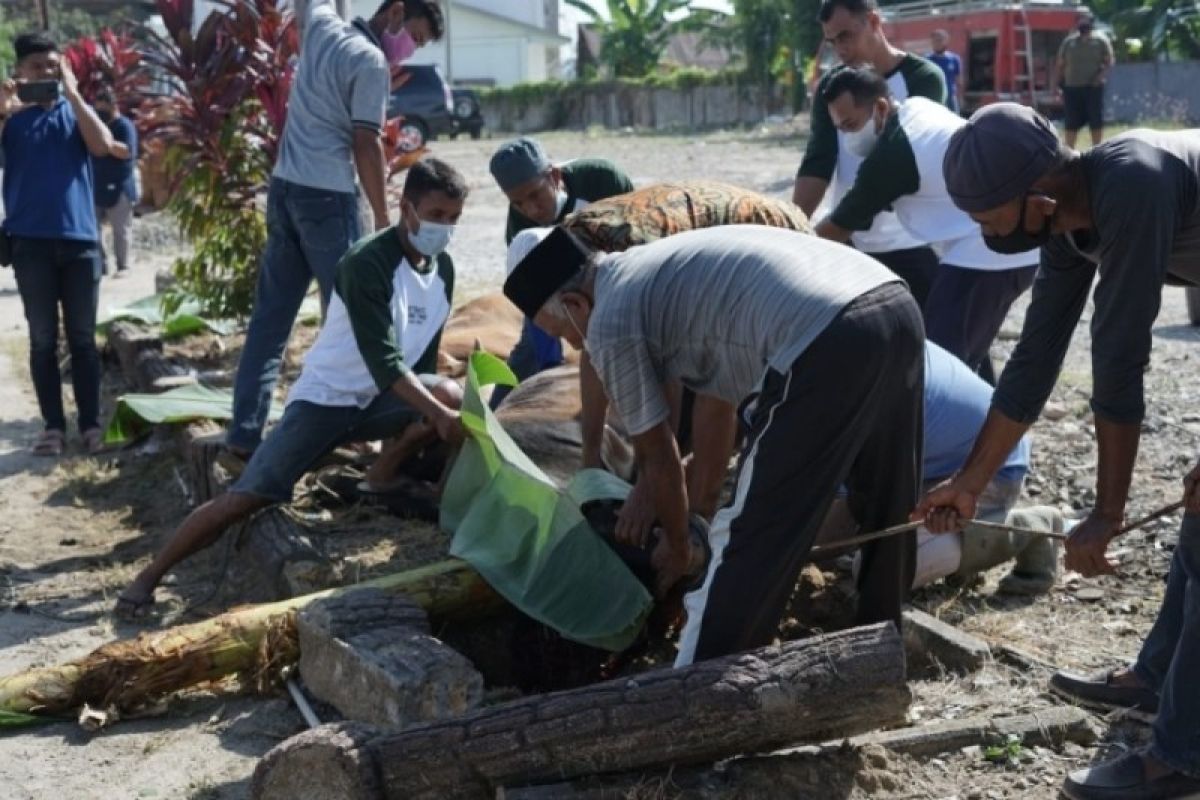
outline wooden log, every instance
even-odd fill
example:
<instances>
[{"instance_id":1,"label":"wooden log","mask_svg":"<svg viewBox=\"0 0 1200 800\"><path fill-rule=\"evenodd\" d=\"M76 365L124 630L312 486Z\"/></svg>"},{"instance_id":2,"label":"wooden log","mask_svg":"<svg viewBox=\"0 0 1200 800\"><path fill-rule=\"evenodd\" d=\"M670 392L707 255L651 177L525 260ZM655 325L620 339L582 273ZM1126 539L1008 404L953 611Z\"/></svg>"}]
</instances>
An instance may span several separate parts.
<instances>
[{"instance_id":1,"label":"wooden log","mask_svg":"<svg viewBox=\"0 0 1200 800\"><path fill-rule=\"evenodd\" d=\"M115 321L108 327L107 339L117 356L124 378L131 386L140 387L137 365L139 356L145 352L155 352L161 354L163 350L163 342L160 333L145 326L129 321Z\"/></svg>"},{"instance_id":2,"label":"wooden log","mask_svg":"<svg viewBox=\"0 0 1200 800\"><path fill-rule=\"evenodd\" d=\"M468 564L455 558L348 587L328 590L275 603L241 607L197 623L141 634L138 638L108 643L80 659L54 666L33 669L0 678L0 711L56 714L86 704L101 708L114 706L121 710L138 708L164 695L241 672L259 676L296 661L294 611L317 599L368 587L404 594L435 619L479 619L504 605L502 600Z\"/></svg>"},{"instance_id":3,"label":"wooden log","mask_svg":"<svg viewBox=\"0 0 1200 800\"><path fill-rule=\"evenodd\" d=\"M739 754L862 732L902 721L909 702L902 641L893 625L882 623L703 662L681 669L662 669L574 690L524 698L454 719L356 740L354 753L370 752L383 788L375 792L366 782L354 783L356 772L338 770L336 787L323 782L329 764L344 762L348 755L336 732L322 727L299 736L269 753L256 771L252 789L255 800L303 800L339 796L380 800L493 797L499 787L670 764L706 763ZM275 792L279 772L307 775L308 780L289 794Z\"/></svg>"},{"instance_id":4,"label":"wooden log","mask_svg":"<svg viewBox=\"0 0 1200 800\"><path fill-rule=\"evenodd\" d=\"M337 582L337 572L329 558L317 548L303 529L281 507L271 507L256 515L246 523L239 535L239 550L246 555L279 599L309 594Z\"/></svg>"},{"instance_id":5,"label":"wooden log","mask_svg":"<svg viewBox=\"0 0 1200 800\"><path fill-rule=\"evenodd\" d=\"M885 747L895 752L916 756L930 756L953 751L972 745L1003 744L1011 735L1019 738L1024 746L1044 746L1057 747L1069 741L1088 746L1095 741L1096 735L1087 712L1074 707L1051 707L1035 713L1005 717L980 717L936 722L916 727L868 734L851 739L852 744L860 746L874 744Z\"/></svg>"},{"instance_id":6,"label":"wooden log","mask_svg":"<svg viewBox=\"0 0 1200 800\"><path fill-rule=\"evenodd\" d=\"M225 490L232 481L232 477L218 462L218 457L224 448L225 432L221 426L211 421L201 421L188 424L180 430L180 447L185 461L193 502L198 505L208 501Z\"/></svg>"},{"instance_id":7,"label":"wooden log","mask_svg":"<svg viewBox=\"0 0 1200 800\"><path fill-rule=\"evenodd\" d=\"M183 385L196 382L196 372L188 367L164 356L161 351L145 350L137 354L134 370L137 388L142 392L157 392Z\"/></svg>"},{"instance_id":8,"label":"wooden log","mask_svg":"<svg viewBox=\"0 0 1200 800\"><path fill-rule=\"evenodd\" d=\"M814 768L812 757L844 753L848 750L846 740L836 740L819 745L794 748L774 753L734 759L723 763L719 772L711 766L632 772L520 787L505 787L503 800L597 800L642 796L638 791L659 782L668 783L684 797L692 796L688 791L717 786L727 787L738 796L754 796L745 789L746 784L757 785L790 773L805 776ZM914 727L866 734L849 740L850 750L883 747L893 752L923 758L954 752L973 745L984 746L1004 743L1009 735L1017 736L1024 746L1059 747L1068 742L1089 746L1096 741L1096 732L1087 713L1074 707L1052 707L1033 713L1001 718L980 717L942 721Z\"/></svg>"}]
</instances>

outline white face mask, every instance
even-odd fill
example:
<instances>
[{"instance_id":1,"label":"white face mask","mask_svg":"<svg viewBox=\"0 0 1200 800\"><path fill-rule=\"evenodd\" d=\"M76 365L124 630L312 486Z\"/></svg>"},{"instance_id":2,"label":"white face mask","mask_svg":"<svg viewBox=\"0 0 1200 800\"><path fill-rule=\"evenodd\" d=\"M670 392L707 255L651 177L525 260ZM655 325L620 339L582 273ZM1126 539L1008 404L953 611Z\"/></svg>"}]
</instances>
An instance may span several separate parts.
<instances>
[{"instance_id":1,"label":"white face mask","mask_svg":"<svg viewBox=\"0 0 1200 800\"><path fill-rule=\"evenodd\" d=\"M868 157L874 148L879 137L875 116L873 112L861 129L851 132L843 132L845 144L850 152L862 158Z\"/></svg>"},{"instance_id":2,"label":"white face mask","mask_svg":"<svg viewBox=\"0 0 1200 800\"><path fill-rule=\"evenodd\" d=\"M568 193L560 187L556 192L555 203L555 220L557 220L561 217L569 198Z\"/></svg>"},{"instance_id":3,"label":"white face mask","mask_svg":"<svg viewBox=\"0 0 1200 800\"><path fill-rule=\"evenodd\" d=\"M416 250L427 257L433 257L444 251L448 246L452 239L456 229L455 225L419 220L419 227L417 231L409 233L409 241Z\"/></svg>"}]
</instances>

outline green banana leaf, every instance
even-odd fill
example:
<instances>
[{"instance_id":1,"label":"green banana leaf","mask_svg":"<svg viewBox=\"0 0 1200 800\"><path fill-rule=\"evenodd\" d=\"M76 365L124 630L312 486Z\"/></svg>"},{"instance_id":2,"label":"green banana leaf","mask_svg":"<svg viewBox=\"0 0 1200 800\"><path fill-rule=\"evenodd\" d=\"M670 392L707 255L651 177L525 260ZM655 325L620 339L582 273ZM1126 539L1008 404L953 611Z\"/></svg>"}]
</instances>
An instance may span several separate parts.
<instances>
[{"instance_id":1,"label":"green banana leaf","mask_svg":"<svg viewBox=\"0 0 1200 800\"><path fill-rule=\"evenodd\" d=\"M164 317L163 310L164 294L157 294L136 301L124 307L111 310L106 319L96 326L103 333L112 322L120 320L130 320L144 324L161 326L163 338L169 340L183 337L207 330L226 336L234 331L233 322L207 319L200 314L201 307L199 301L192 298L185 299L176 311Z\"/></svg>"},{"instance_id":2,"label":"green banana leaf","mask_svg":"<svg viewBox=\"0 0 1200 800\"><path fill-rule=\"evenodd\" d=\"M97 330L103 334L112 322L120 320L129 320L152 326L161 326L163 338L169 340L180 338L207 330L222 336L232 334L237 326L230 320L213 320L201 315L201 303L194 298L186 297L177 310L164 318L163 305L165 294L159 293L136 301L118 309L110 309L107 317L97 325ZM319 296L314 295L304 298L297 319L302 325L320 322L321 308Z\"/></svg>"},{"instance_id":3,"label":"green banana leaf","mask_svg":"<svg viewBox=\"0 0 1200 800\"><path fill-rule=\"evenodd\" d=\"M626 497L630 485L600 470L581 471L564 492L531 461L507 435L480 395L482 387L491 384L516 385L516 378L503 362L487 353L476 353L470 358L462 414L468 437L446 482L441 505L441 526L453 535L450 553L470 563L494 589L520 610L572 640L598 648L619 652L633 643L651 609L652 597L625 565L590 527L580 512L580 505L590 499Z\"/></svg>"},{"instance_id":4,"label":"green banana leaf","mask_svg":"<svg viewBox=\"0 0 1200 800\"><path fill-rule=\"evenodd\" d=\"M226 421L232 418L233 393L197 384L190 384L157 394L129 394L119 397L117 407L105 433L105 444L121 444L137 437L153 425L160 424L183 423L204 419ZM271 420L277 420L282 414L282 408L273 404L270 415Z\"/></svg>"}]
</instances>

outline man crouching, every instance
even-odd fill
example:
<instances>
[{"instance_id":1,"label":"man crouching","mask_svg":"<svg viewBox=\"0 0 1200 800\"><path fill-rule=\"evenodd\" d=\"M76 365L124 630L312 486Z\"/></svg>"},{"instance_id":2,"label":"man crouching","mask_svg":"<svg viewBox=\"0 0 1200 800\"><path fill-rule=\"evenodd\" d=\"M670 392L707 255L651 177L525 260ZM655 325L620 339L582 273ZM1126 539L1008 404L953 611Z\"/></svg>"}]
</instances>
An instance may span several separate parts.
<instances>
[{"instance_id":1,"label":"man crouching","mask_svg":"<svg viewBox=\"0 0 1200 800\"><path fill-rule=\"evenodd\" d=\"M457 383L434 375L442 329L450 313L455 271L446 249L463 208L468 189L463 176L447 163L427 156L409 168L401 197L401 222L360 241L345 255L337 267L336 286L320 333L306 356L300 377L292 387L282 419L254 454L231 489L196 508L179 527L167 545L120 596L114 613L125 618L140 616L153 604L153 592L165 573L183 559L215 543L227 527L272 504L290 502L295 483L334 448L345 443L389 438L424 417L439 437L451 443L464 435L458 411L461 395Z\"/></svg>"},{"instance_id":2,"label":"man crouching","mask_svg":"<svg viewBox=\"0 0 1200 800\"><path fill-rule=\"evenodd\" d=\"M740 405L748 429L732 501L715 516L711 532L713 556L704 585L685 599L688 620L682 635L676 666L768 644L773 638L801 567L839 486L846 484L857 516L868 531L903 522L920 485L923 354L923 328L918 307L896 275L852 249L800 233L761 226L737 225L682 233L624 252L589 257L566 231L555 229L514 268L504 286L505 294L541 328L587 351L612 405L633 440L641 481L648 482L656 517L665 533L653 557L661 593L672 587L690 563L684 472L670 423L664 384L677 380L698 395ZM913 578L914 536L908 535L872 542L866 549L859 581L859 622L899 621L902 602Z\"/></svg>"}]
</instances>

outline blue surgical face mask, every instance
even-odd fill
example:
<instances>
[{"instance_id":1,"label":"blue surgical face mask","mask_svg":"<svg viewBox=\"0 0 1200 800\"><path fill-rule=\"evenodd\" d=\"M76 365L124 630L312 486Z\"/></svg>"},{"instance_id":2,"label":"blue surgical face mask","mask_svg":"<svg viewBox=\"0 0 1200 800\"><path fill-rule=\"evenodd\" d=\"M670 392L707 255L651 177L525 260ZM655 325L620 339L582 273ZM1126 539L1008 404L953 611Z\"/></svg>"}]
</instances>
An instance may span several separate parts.
<instances>
[{"instance_id":1,"label":"blue surgical face mask","mask_svg":"<svg viewBox=\"0 0 1200 800\"><path fill-rule=\"evenodd\" d=\"M441 253L449 246L456 229L455 225L419 220L418 231L409 233L409 241L416 250L427 257L432 257Z\"/></svg>"}]
</instances>

